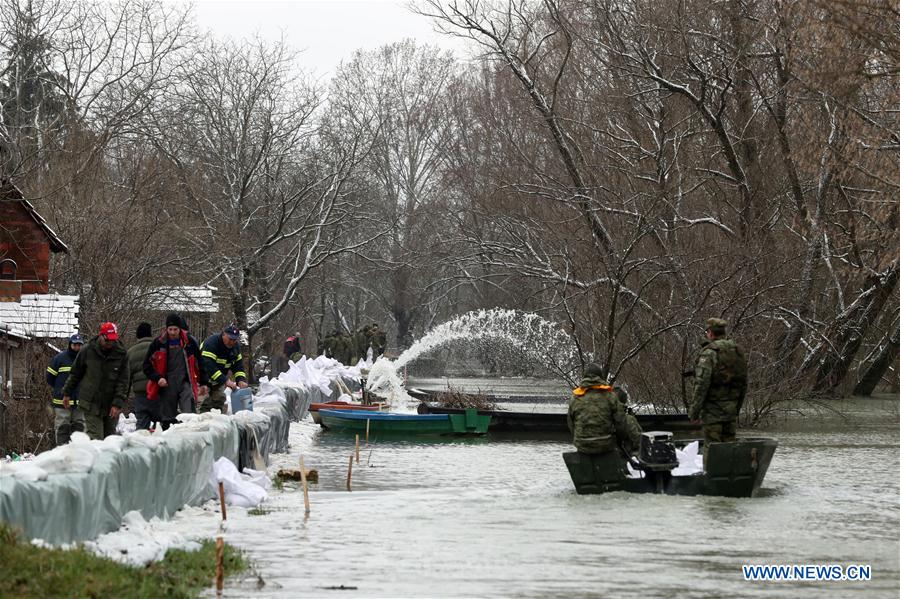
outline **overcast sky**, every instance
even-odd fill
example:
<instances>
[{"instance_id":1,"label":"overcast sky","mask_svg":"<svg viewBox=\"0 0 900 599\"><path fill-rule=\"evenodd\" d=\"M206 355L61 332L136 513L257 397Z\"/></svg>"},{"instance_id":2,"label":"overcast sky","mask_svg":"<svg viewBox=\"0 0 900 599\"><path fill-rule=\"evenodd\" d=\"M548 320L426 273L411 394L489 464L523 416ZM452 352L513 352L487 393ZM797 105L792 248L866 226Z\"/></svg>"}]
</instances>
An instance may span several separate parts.
<instances>
[{"instance_id":1,"label":"overcast sky","mask_svg":"<svg viewBox=\"0 0 900 599\"><path fill-rule=\"evenodd\" d=\"M221 37L230 36L234 38L249 37L258 32L265 39L277 40L283 35L289 46L302 51L300 61L305 69L327 79L341 60L347 60L357 48L371 49L409 37L453 50L462 58L461 43L455 39L435 33L429 19L410 12L405 3L387 0L200 0L195 2L195 13L199 26Z\"/></svg>"}]
</instances>

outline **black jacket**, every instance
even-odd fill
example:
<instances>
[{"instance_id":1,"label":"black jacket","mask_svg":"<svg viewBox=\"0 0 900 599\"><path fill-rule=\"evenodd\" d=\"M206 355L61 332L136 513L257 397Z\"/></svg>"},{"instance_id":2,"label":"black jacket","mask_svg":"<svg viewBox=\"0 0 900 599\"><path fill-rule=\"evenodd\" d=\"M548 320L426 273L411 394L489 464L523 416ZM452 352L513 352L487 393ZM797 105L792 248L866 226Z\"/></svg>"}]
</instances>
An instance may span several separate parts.
<instances>
[{"instance_id":1,"label":"black jacket","mask_svg":"<svg viewBox=\"0 0 900 599\"><path fill-rule=\"evenodd\" d=\"M224 383L230 370L236 382L246 381L246 376L240 343L236 343L231 349L227 348L221 338L221 334L214 334L206 339L200 346L202 358L202 371L206 377L210 386L217 387Z\"/></svg>"},{"instance_id":2,"label":"black jacket","mask_svg":"<svg viewBox=\"0 0 900 599\"><path fill-rule=\"evenodd\" d=\"M47 369L47 382L52 388L52 401L53 405L63 407L62 397L63 395L62 390L70 374L74 362L78 352L74 352L68 349L57 354L51 361ZM77 386L71 394L72 400L77 400L78 391Z\"/></svg>"}]
</instances>

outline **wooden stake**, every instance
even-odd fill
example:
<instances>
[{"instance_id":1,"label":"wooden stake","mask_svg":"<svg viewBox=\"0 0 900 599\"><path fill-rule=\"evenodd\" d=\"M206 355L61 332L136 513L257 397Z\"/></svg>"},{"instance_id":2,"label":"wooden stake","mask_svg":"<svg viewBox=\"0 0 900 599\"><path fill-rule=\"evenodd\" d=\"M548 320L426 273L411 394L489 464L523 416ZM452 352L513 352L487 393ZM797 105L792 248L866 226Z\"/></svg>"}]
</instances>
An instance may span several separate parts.
<instances>
[{"instance_id":1,"label":"wooden stake","mask_svg":"<svg viewBox=\"0 0 900 599\"><path fill-rule=\"evenodd\" d=\"M220 501L221 511L223 521L227 520L226 505L225 498L224 485L222 481L219 481L218 485Z\"/></svg>"},{"instance_id":2,"label":"wooden stake","mask_svg":"<svg viewBox=\"0 0 900 599\"><path fill-rule=\"evenodd\" d=\"M305 514L310 514L310 504L308 490L308 486L306 472L304 464L304 459L302 455L300 458L300 465L302 486L304 498Z\"/></svg>"},{"instance_id":3,"label":"wooden stake","mask_svg":"<svg viewBox=\"0 0 900 599\"><path fill-rule=\"evenodd\" d=\"M224 584L224 567L223 563L224 551L224 542L222 537L218 536L216 540L216 584L217 594L222 592Z\"/></svg>"},{"instance_id":4,"label":"wooden stake","mask_svg":"<svg viewBox=\"0 0 900 599\"><path fill-rule=\"evenodd\" d=\"M367 446L368 446L369 440L369 435L370 421L368 418L366 421L366 432L365 441Z\"/></svg>"},{"instance_id":5,"label":"wooden stake","mask_svg":"<svg viewBox=\"0 0 900 599\"><path fill-rule=\"evenodd\" d=\"M355 439L355 452L356 462L358 465L360 460L359 456L360 452L359 434L356 434Z\"/></svg>"},{"instance_id":6,"label":"wooden stake","mask_svg":"<svg viewBox=\"0 0 900 599\"><path fill-rule=\"evenodd\" d=\"M348 491L352 491L352 484L351 486L352 476L353 458L355 457L351 453L348 466L347 481L346 485Z\"/></svg>"}]
</instances>

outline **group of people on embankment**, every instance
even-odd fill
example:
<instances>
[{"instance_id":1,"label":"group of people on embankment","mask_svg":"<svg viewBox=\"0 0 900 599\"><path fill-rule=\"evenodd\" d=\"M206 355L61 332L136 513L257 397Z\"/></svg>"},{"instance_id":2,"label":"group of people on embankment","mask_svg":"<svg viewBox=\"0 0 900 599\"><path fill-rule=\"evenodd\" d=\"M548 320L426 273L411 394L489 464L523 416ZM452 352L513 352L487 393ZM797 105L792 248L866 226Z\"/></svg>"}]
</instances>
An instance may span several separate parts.
<instances>
[{"instance_id":1,"label":"group of people on embankment","mask_svg":"<svg viewBox=\"0 0 900 599\"><path fill-rule=\"evenodd\" d=\"M342 333L335 329L323 338L318 348L318 354L333 358L346 365L356 365L358 361L367 359L370 348L372 353L372 359L376 359L384 353L386 346L386 334L377 324L373 323L362 328L348 333Z\"/></svg>"},{"instance_id":2,"label":"group of people on embankment","mask_svg":"<svg viewBox=\"0 0 900 599\"><path fill-rule=\"evenodd\" d=\"M55 355L47 369L47 382L51 386L56 440L58 445L68 442L72 432L83 431L92 439L101 439L115 433L119 417L131 402L139 429L149 429L156 424L167 430L180 413L208 412L213 409L224 411L225 390L248 387L240 341L240 331L232 324L200 343L189 332L187 322L177 313L167 315L164 328L154 336L151 325L145 322L139 323L136 333L137 340L129 349L122 343L117 325L111 322L102 323L96 336L86 342L80 334L70 336L67 349Z\"/></svg>"}]
</instances>

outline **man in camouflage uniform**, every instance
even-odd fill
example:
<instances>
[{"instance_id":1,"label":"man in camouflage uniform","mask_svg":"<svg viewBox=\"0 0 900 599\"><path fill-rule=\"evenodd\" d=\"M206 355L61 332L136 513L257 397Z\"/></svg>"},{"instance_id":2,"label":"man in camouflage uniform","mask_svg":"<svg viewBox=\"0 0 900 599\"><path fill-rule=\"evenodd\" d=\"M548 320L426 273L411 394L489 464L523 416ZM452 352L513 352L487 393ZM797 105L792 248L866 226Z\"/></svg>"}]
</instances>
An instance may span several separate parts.
<instances>
[{"instance_id":1,"label":"man in camouflage uniform","mask_svg":"<svg viewBox=\"0 0 900 599\"><path fill-rule=\"evenodd\" d=\"M569 403L568 416L569 429L573 434L573 443L579 452L591 454L598 454L617 451L620 445L627 441L636 447L639 442L639 434L635 437L630 436L625 410L607 380L606 372L596 364L591 364L586 368L579 386L573 390L573 396Z\"/></svg>"},{"instance_id":2,"label":"man in camouflage uniform","mask_svg":"<svg viewBox=\"0 0 900 599\"><path fill-rule=\"evenodd\" d=\"M372 324L372 338L373 360L374 361L384 353L386 346L386 332L381 330L377 324Z\"/></svg>"},{"instance_id":3,"label":"man in camouflage uniform","mask_svg":"<svg viewBox=\"0 0 900 599\"><path fill-rule=\"evenodd\" d=\"M733 340L726 336L727 321L711 317L707 322L706 339L696 361L691 409L689 415L692 420L702 420L706 447L713 442L730 442L735 440L737 418L745 398L747 387L747 366L743 353Z\"/></svg>"}]
</instances>

